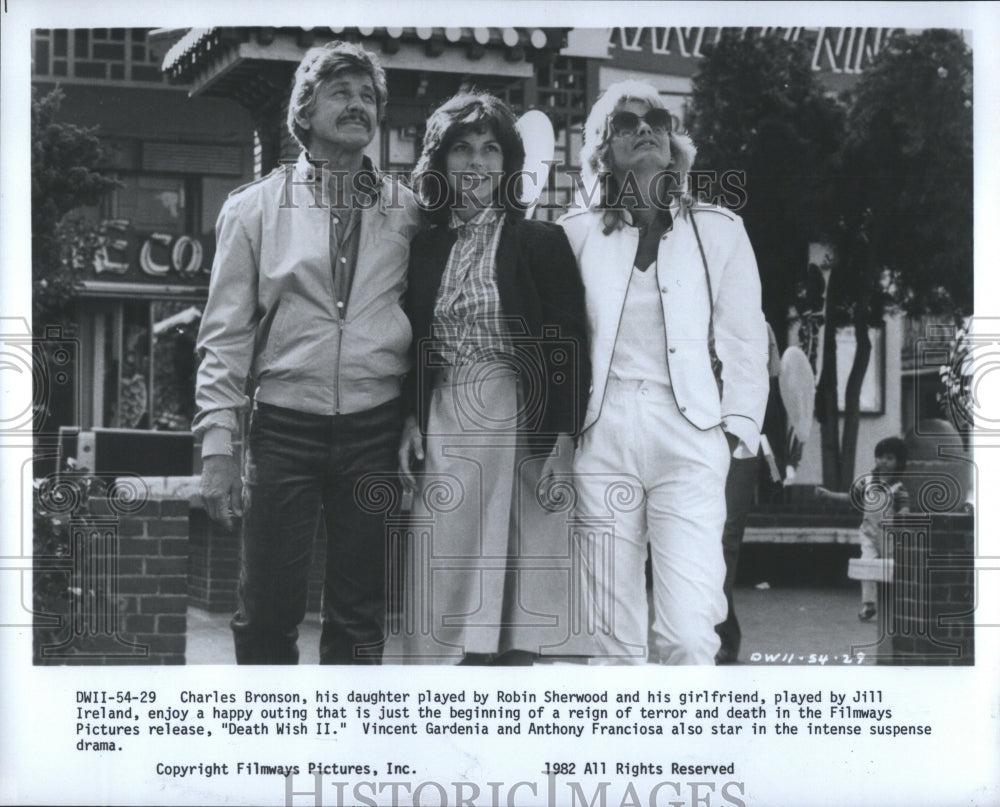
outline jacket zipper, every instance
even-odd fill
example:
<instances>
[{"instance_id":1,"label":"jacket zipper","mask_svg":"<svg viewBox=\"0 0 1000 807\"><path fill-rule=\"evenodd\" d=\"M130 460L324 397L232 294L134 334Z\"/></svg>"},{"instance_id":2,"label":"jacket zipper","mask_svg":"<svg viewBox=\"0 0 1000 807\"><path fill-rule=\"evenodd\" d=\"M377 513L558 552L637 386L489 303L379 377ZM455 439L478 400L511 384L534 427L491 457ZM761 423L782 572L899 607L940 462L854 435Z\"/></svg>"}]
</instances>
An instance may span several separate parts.
<instances>
[{"instance_id":1,"label":"jacket zipper","mask_svg":"<svg viewBox=\"0 0 1000 807\"><path fill-rule=\"evenodd\" d=\"M340 375L341 363L341 357L345 322L343 314L343 308L338 304L338 326L339 330L338 337L338 342L335 361L335 373L334 371L335 385L334 393L335 401L335 414L340 414L340 397L341 379Z\"/></svg>"},{"instance_id":2,"label":"jacket zipper","mask_svg":"<svg viewBox=\"0 0 1000 807\"><path fill-rule=\"evenodd\" d=\"M344 304L337 297L336 268L331 276L333 297L337 319L338 333L338 340L335 357L334 378L334 403L335 415L339 415L341 408L341 379L340 375L344 326L345 326L344 311ZM331 203L327 220L328 231L327 236L327 243L330 244L334 222L334 211ZM338 246L343 247L338 236Z\"/></svg>"}]
</instances>

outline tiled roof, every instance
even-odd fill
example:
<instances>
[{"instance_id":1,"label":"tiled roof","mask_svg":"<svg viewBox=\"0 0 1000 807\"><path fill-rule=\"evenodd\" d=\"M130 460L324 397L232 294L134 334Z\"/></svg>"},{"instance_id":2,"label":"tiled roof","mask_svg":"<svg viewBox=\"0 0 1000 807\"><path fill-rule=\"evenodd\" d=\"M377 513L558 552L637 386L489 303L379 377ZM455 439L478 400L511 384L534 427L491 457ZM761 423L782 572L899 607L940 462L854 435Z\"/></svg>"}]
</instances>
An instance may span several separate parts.
<instances>
[{"instance_id":1,"label":"tiled roof","mask_svg":"<svg viewBox=\"0 0 1000 807\"><path fill-rule=\"evenodd\" d=\"M317 41L342 38L362 42L369 40L379 42L384 50L390 51L401 42L424 43L431 57L440 54L446 47L465 46L468 59L476 60L487 49L504 49L509 60L516 61L527 57L532 51L559 50L564 44L568 28L464 27L392 27L263 28L192 28L177 41L165 55L162 67L175 81L191 80L207 69L207 65L223 55L230 46L252 38L266 46L280 34L293 34L300 45L307 48Z\"/></svg>"}]
</instances>

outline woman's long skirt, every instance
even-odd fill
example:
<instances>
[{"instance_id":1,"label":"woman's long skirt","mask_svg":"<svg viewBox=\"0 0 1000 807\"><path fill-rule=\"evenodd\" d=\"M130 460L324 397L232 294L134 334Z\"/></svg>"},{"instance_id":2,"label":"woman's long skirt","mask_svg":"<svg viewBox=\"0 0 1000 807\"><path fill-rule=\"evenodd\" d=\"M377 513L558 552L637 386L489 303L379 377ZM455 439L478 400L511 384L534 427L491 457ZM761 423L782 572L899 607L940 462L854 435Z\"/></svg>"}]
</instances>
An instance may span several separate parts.
<instances>
[{"instance_id":1,"label":"woman's long skirt","mask_svg":"<svg viewBox=\"0 0 1000 807\"><path fill-rule=\"evenodd\" d=\"M406 565L407 575L402 628L406 660L411 663L458 663L465 653L499 654L512 650L559 655L569 636L571 560L569 519L572 503L557 484L546 497L539 484L546 456L530 453L522 425L529 417L515 370L493 364L481 364L443 370L436 381L429 408L423 473L418 474L419 490L414 502Z\"/></svg>"}]
</instances>

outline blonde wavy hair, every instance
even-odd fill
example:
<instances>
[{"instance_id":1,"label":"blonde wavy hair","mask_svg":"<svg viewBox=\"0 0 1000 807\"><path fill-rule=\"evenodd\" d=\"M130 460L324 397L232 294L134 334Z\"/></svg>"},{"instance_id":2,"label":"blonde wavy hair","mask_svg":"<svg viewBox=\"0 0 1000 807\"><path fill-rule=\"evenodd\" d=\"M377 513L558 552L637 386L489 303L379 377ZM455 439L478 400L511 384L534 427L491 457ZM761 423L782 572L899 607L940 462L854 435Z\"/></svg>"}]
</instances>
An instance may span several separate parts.
<instances>
[{"instance_id":1,"label":"blonde wavy hair","mask_svg":"<svg viewBox=\"0 0 1000 807\"><path fill-rule=\"evenodd\" d=\"M581 179L586 189L599 188L599 193L591 206L605 210L606 229L610 230L623 225L625 220L620 210L609 205L609 198L617 197L618 183L614 176L610 157L612 136L610 118L618 105L631 100L647 104L651 108L666 108L656 88L645 82L629 79L611 84L593 105L584 125L583 142L580 155L581 165ZM674 126L669 136L672 162L665 168L676 175L677 185L684 197L689 198L687 187L688 175L693 165L697 150L691 138Z\"/></svg>"}]
</instances>

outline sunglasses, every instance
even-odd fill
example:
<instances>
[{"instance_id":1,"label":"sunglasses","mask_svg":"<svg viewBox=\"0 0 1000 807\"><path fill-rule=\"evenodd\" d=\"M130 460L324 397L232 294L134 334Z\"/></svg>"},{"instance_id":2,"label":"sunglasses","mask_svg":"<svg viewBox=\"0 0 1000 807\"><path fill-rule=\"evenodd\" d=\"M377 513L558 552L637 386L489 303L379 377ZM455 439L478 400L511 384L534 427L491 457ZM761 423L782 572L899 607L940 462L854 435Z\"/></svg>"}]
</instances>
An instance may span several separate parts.
<instances>
[{"instance_id":1,"label":"sunglasses","mask_svg":"<svg viewBox=\"0 0 1000 807\"><path fill-rule=\"evenodd\" d=\"M637 131L641 122L645 122L653 132L670 133L673 127L673 117L668 110L660 108L651 108L641 117L634 112L626 111L617 112L610 117L610 124L613 134L619 136L633 136Z\"/></svg>"}]
</instances>

